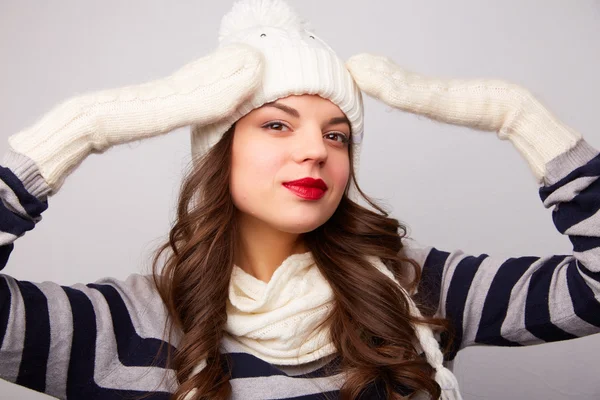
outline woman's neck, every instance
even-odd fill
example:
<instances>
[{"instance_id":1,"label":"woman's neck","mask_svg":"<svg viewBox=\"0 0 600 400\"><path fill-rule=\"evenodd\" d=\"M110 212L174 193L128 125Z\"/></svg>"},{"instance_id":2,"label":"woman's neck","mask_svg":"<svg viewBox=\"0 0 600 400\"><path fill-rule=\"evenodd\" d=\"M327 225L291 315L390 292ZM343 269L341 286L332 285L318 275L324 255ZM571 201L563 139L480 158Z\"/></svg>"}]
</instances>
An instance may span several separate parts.
<instances>
[{"instance_id":1,"label":"woman's neck","mask_svg":"<svg viewBox=\"0 0 600 400\"><path fill-rule=\"evenodd\" d=\"M269 282L274 272L282 263L287 258L292 254L303 253L307 251L303 240L302 235L282 232L251 216L245 215L240 215L238 221L238 239L234 262L240 268L263 282Z\"/></svg>"}]
</instances>

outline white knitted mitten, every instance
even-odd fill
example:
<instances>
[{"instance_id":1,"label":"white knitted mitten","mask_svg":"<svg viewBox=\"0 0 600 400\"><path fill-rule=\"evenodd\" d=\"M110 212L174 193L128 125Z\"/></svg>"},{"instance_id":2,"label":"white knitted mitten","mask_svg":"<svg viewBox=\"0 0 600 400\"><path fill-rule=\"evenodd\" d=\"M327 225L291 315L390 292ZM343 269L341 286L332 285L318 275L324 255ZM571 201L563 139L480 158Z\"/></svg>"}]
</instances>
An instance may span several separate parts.
<instances>
[{"instance_id":1,"label":"white knitted mitten","mask_svg":"<svg viewBox=\"0 0 600 400\"><path fill-rule=\"evenodd\" d=\"M542 105L525 89L517 85L497 80L448 80L432 79L403 69L388 58L364 53L353 56L347 61L346 65L361 90L367 94L395 108L412 113L419 114L438 121L488 131L495 131L501 139L509 139L525 158L539 183L544 179L546 163L562 153L575 146L581 135L563 124Z\"/></svg>"},{"instance_id":2,"label":"white knitted mitten","mask_svg":"<svg viewBox=\"0 0 600 400\"><path fill-rule=\"evenodd\" d=\"M28 157L34 161L51 190L50 194L57 193L66 178L90 153L100 153L112 146L147 138L172 131L176 128L193 124L207 125L227 117L261 85L263 67L262 54L247 45L237 44L224 47L186 65L167 77L142 84L92 93L74 97L58 105L31 127L10 137L9 143L12 150Z\"/></svg>"}]
</instances>

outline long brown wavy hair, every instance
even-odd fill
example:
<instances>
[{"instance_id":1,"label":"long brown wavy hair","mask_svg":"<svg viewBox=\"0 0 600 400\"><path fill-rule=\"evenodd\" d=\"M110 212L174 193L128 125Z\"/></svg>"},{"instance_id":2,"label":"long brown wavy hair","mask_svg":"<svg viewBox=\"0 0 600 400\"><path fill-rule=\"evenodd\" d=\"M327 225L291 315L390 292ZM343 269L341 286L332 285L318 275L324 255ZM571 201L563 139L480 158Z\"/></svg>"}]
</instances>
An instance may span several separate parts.
<instances>
[{"instance_id":1,"label":"long brown wavy hair","mask_svg":"<svg viewBox=\"0 0 600 400\"><path fill-rule=\"evenodd\" d=\"M448 321L428 316L418 319L410 314L406 297L393 281L381 273L364 258L368 255L379 257L408 292L415 290L420 278L420 267L415 261L403 256L403 240L407 229L361 191L357 184L352 163L352 146L349 146L351 179L360 194L376 211L370 210L350 200L347 189L335 213L325 224L302 236L318 267L331 286L334 294L334 307L323 324L328 324L331 337L341 359L338 372L347 372L347 378L340 392L340 399L358 399L372 384L384 385L389 399L406 398L395 392L394 387L400 384L416 392L425 391L435 398L440 397L440 387L433 378L434 370L418 352L414 345L416 335L412 324L423 321L438 331L448 331ZM180 340L175 351L168 355L168 365L175 370L179 385L171 399L182 399L191 389L196 388L194 399L228 399L231 394L227 357L219 352L219 346L227 319L226 304L233 265L236 236L236 211L229 190L232 145L235 124L208 153L194 162L182 183L177 210L177 217L166 242L155 253L153 265L154 282L170 315L168 332L179 331ZM189 376L202 359L208 363L199 373ZM161 256L167 249L169 254L163 263L159 262Z\"/></svg>"}]
</instances>

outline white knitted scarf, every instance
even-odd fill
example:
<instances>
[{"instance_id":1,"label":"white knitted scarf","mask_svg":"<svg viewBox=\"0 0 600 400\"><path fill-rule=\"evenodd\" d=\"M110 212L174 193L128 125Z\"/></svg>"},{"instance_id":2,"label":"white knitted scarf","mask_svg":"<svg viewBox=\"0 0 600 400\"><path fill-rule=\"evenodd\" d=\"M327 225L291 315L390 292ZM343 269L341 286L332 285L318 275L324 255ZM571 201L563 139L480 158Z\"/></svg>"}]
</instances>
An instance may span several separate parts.
<instances>
[{"instance_id":1,"label":"white knitted scarf","mask_svg":"<svg viewBox=\"0 0 600 400\"><path fill-rule=\"evenodd\" d=\"M245 272L239 266L234 266L230 283L227 310L228 318L225 329L248 353L275 365L295 365L307 363L332 354L336 352L326 327L316 327L329 313L333 306L334 296L330 286L314 262L311 252L290 256L276 269L268 284ZM442 400L457 400L461 399L456 378L443 364L443 356L431 329L423 324L415 326L418 341L425 354L427 360L436 370L435 379L442 388ZM393 275L377 256L367 259L380 271L397 283ZM399 284L409 300L411 314L418 316L422 315L406 291ZM197 373L207 364L203 362L198 365L193 374Z\"/></svg>"}]
</instances>

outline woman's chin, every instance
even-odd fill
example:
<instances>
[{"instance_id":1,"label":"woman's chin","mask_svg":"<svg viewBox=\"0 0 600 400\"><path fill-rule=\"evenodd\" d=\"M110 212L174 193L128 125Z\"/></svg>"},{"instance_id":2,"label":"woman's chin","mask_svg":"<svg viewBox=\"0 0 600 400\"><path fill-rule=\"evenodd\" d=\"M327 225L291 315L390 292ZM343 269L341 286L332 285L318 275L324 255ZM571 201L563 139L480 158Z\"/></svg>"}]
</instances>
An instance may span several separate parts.
<instances>
[{"instance_id":1,"label":"woman's chin","mask_svg":"<svg viewBox=\"0 0 600 400\"><path fill-rule=\"evenodd\" d=\"M315 219L304 218L292 220L282 221L278 224L278 229L283 232L295 234L301 234L309 232L314 230L325 223L328 219Z\"/></svg>"}]
</instances>

